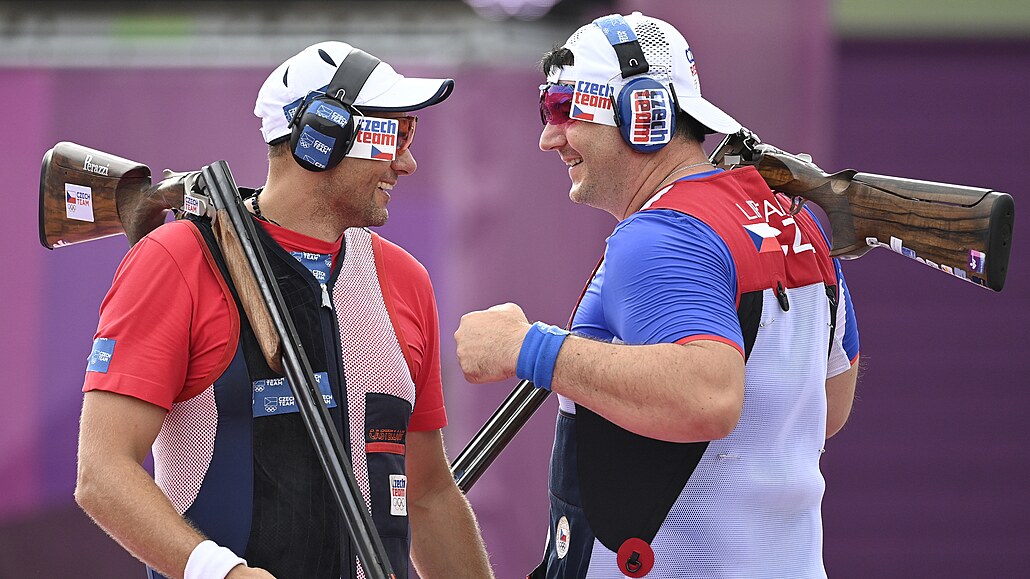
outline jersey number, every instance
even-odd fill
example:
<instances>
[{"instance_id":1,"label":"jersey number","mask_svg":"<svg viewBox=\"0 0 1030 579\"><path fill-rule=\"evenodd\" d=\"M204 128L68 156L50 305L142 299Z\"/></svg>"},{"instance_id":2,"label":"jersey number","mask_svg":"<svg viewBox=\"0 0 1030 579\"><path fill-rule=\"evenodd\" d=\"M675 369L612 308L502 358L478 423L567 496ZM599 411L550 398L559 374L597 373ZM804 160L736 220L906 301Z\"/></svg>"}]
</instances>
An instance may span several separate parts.
<instances>
[{"instance_id":1,"label":"jersey number","mask_svg":"<svg viewBox=\"0 0 1030 579\"><path fill-rule=\"evenodd\" d=\"M785 217L782 221L783 227L792 226L794 229L794 240L793 245L791 248L795 254L798 254L809 251L814 251L814 247L809 243L802 243L802 234L801 229L797 226L793 217ZM780 245L784 255L788 254L788 245Z\"/></svg>"}]
</instances>

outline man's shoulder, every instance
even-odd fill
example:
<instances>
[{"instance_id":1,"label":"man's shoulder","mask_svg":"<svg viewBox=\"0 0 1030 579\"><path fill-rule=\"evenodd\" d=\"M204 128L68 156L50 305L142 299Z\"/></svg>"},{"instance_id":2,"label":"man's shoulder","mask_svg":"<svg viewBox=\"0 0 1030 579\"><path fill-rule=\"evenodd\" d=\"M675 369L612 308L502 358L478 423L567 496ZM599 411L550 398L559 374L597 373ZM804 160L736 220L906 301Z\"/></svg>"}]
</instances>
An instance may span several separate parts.
<instances>
[{"instance_id":1,"label":"man's shoulder","mask_svg":"<svg viewBox=\"0 0 1030 579\"><path fill-rule=\"evenodd\" d=\"M401 276L413 275L428 281L429 275L423 264L406 250L399 245L374 232L370 232L373 240L373 247L377 246L383 263L387 269L387 274Z\"/></svg>"},{"instance_id":2,"label":"man's shoulder","mask_svg":"<svg viewBox=\"0 0 1030 579\"><path fill-rule=\"evenodd\" d=\"M201 257L202 235L196 225L188 220L176 220L162 225L149 233L141 242L158 245L163 248L176 260Z\"/></svg>"},{"instance_id":3,"label":"man's shoulder","mask_svg":"<svg viewBox=\"0 0 1030 579\"><path fill-rule=\"evenodd\" d=\"M643 244L648 245L657 244L663 239L675 240L677 245L697 241L701 241L710 236L718 237L709 225L703 220L692 214L666 207L662 207L640 211L631 215L617 225L614 231L608 238L608 242Z\"/></svg>"},{"instance_id":4,"label":"man's shoulder","mask_svg":"<svg viewBox=\"0 0 1030 579\"><path fill-rule=\"evenodd\" d=\"M215 268L205 244L202 234L195 224L187 220L177 220L162 225L151 232L134 245L123 259L116 275L116 280L126 276L145 276L145 280L160 275L169 275L184 278L189 284L204 283L202 279L211 275Z\"/></svg>"}]
</instances>

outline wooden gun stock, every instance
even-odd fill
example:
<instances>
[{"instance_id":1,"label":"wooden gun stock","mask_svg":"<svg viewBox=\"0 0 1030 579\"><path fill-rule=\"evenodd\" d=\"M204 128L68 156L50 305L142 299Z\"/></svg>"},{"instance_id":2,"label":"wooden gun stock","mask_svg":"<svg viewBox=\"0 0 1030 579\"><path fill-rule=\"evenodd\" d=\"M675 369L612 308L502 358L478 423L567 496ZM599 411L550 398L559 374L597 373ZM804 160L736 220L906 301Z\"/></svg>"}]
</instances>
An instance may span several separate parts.
<instances>
[{"instance_id":1,"label":"wooden gun stock","mask_svg":"<svg viewBox=\"0 0 1030 579\"><path fill-rule=\"evenodd\" d=\"M860 257L874 247L885 247L937 269L996 291L1001 291L1006 280L1014 218L1014 203L1010 195L992 190L864 173L848 170L828 174L803 156L794 155L756 141L746 144L747 136L734 135L728 138L712 157L723 169L752 164L773 190L819 205L828 216L832 233L832 256L848 259Z\"/></svg>"},{"instance_id":2,"label":"wooden gun stock","mask_svg":"<svg viewBox=\"0 0 1030 579\"><path fill-rule=\"evenodd\" d=\"M39 230L41 244L48 249L125 233L131 246L165 221L169 211L181 209L188 182L196 178L197 173L166 173L166 178L155 185L151 182L151 171L146 165L70 142L60 142L46 153L42 162L39 201Z\"/></svg>"},{"instance_id":3,"label":"wooden gun stock","mask_svg":"<svg viewBox=\"0 0 1030 579\"><path fill-rule=\"evenodd\" d=\"M131 246L164 223L170 211L182 212L187 198L196 203L194 213L212 216L212 228L225 258L227 267L239 293L241 302L269 367L282 374L282 344L275 331L270 314L253 276L248 270L240 239L224 217L220 219L215 215L208 196L187 196L187 192L195 192L201 172L174 173L165 171L166 178L155 185L151 183L150 169L145 165L69 142L61 142L44 155L40 188L40 241L49 249L125 233Z\"/></svg>"}]
</instances>

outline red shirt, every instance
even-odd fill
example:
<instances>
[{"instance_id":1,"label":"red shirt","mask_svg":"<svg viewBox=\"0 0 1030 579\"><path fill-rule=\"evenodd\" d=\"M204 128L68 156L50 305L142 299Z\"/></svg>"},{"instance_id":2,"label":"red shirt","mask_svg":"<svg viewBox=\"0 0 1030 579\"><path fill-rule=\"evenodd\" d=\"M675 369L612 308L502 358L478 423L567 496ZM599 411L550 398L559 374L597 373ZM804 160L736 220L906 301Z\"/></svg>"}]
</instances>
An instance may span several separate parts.
<instances>
[{"instance_id":1,"label":"red shirt","mask_svg":"<svg viewBox=\"0 0 1030 579\"><path fill-rule=\"evenodd\" d=\"M118 268L111 289L102 303L96 338L114 339L115 345L106 372L87 371L83 391L103 390L131 396L170 410L171 404L192 398L209 386L222 374L236 352L239 335L239 314L222 278L209 261L198 230L188 222L178 221L162 226L133 246ZM427 271L416 259L396 245L383 239L376 271L380 279L389 278L382 286L384 297L391 310L397 336L404 347L408 368L415 384L416 400L408 428L412 431L440 429L447 424L441 381L438 320L435 298ZM264 222L259 223L287 251L338 255L342 241L325 242Z\"/></svg>"}]
</instances>

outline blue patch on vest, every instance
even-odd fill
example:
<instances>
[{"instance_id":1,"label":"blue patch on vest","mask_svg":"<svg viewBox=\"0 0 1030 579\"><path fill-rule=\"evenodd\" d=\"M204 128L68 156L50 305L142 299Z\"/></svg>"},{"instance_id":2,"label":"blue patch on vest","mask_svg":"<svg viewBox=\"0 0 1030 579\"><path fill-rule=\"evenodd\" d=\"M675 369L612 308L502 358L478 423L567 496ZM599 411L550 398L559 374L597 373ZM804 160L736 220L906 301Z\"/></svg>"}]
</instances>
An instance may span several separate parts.
<instances>
[{"instance_id":1,"label":"blue patch on vest","mask_svg":"<svg viewBox=\"0 0 1030 579\"><path fill-rule=\"evenodd\" d=\"M330 278L332 263L332 255L306 252L290 252L290 254L309 270L319 284L326 284Z\"/></svg>"},{"instance_id":2,"label":"blue patch on vest","mask_svg":"<svg viewBox=\"0 0 1030 579\"><path fill-rule=\"evenodd\" d=\"M252 414L254 418L299 412L294 395L286 377L254 381L252 385L252 397L253 409ZM335 408L337 404L331 390L327 373L319 372L314 375L324 401L328 408Z\"/></svg>"},{"instance_id":3,"label":"blue patch on vest","mask_svg":"<svg viewBox=\"0 0 1030 579\"><path fill-rule=\"evenodd\" d=\"M104 338L98 338L94 340L92 350L88 359L87 372L92 371L92 372L107 373L109 368L110 362L113 356L113 352L116 341L112 339Z\"/></svg>"}]
</instances>

